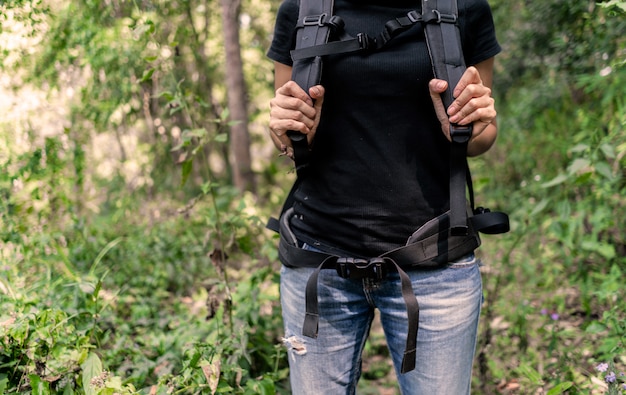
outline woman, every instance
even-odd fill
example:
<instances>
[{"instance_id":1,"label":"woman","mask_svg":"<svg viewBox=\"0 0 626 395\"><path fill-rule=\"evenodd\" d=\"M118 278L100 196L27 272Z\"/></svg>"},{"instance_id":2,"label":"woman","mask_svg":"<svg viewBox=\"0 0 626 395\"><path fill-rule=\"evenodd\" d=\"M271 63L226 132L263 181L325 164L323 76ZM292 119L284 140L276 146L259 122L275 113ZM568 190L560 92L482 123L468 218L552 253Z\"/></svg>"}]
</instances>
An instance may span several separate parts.
<instances>
[{"instance_id":1,"label":"woman","mask_svg":"<svg viewBox=\"0 0 626 395\"><path fill-rule=\"evenodd\" d=\"M295 193L294 213L290 225L302 248L347 257L368 258L405 245L409 236L422 225L449 209L449 122L473 126L473 134L468 146L468 156L480 155L491 147L497 136L496 113L491 93L494 57L499 50L488 0L458 0L459 24L465 59L469 67L454 90L455 100L446 110L439 95L447 89L446 81L434 79L422 25L417 24L394 38L378 51L354 54L330 55L325 59L322 82L305 93L291 78L292 65L291 56L299 6L299 0L285 0L278 11L274 39L267 55L275 62L275 97L271 100L270 125L271 136L278 149L290 156L294 153L286 131L296 131L305 134L311 148L311 156L307 174ZM469 394L482 291L477 258L471 253L461 259L431 270L407 270L419 307L419 327L415 370L401 374L408 316L398 273L389 272L383 279L370 278L356 279L343 278L334 270L322 270L318 279L319 334L317 338L302 337L302 329L305 313L305 286L314 269L282 265L281 274L281 295L286 343L289 347L290 378L293 394L354 394L361 371L361 353L377 308L403 394ZM335 0L335 14L343 19L347 34L365 33L376 37L387 21L419 8L419 2L408 0Z\"/></svg>"}]
</instances>

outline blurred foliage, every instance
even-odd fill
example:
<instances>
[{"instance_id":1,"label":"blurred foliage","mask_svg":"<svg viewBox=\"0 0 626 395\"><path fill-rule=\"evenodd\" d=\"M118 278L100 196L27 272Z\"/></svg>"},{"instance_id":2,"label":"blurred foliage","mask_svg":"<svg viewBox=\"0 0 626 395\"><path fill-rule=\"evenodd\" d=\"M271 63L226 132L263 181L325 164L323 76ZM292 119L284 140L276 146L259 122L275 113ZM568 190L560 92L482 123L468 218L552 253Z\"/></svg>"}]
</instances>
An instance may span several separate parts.
<instances>
[{"instance_id":1,"label":"blurred foliage","mask_svg":"<svg viewBox=\"0 0 626 395\"><path fill-rule=\"evenodd\" d=\"M259 189L257 195L239 193L231 183L224 60L217 0L0 1L0 49L3 55L0 102L15 94L0 125L0 392L45 394L288 393L286 356L280 345L281 326L277 288L278 266L274 237L263 229L264 219L277 212L293 177L288 161L278 160L266 136L267 104L273 94L272 65L265 57L279 0L243 0L240 27L254 163ZM619 393L626 367L626 316L623 281L626 264L626 45L626 2L490 0L503 53L497 57L494 92L498 104L500 137L495 148L472 163L478 203L510 213L513 231L501 237L485 237L483 245L485 300L473 391L480 394L558 394ZM395 388L382 335L374 332L367 346L362 388ZM616 382L606 381L617 371Z\"/></svg>"},{"instance_id":2,"label":"blurred foliage","mask_svg":"<svg viewBox=\"0 0 626 395\"><path fill-rule=\"evenodd\" d=\"M482 192L512 215L513 231L504 238L491 240L487 247L492 266L485 277L486 297L475 386L479 393L513 393L584 394L607 390L609 383L593 367L602 362L614 363L618 378L610 391L619 391L624 378L618 375L626 366L624 343L626 311L617 305L625 296L623 287L618 286L626 260L626 228L622 225L626 214L626 101L625 79L626 43L622 33L626 26L624 2L590 2L546 1L540 2L492 1L500 40L505 50L498 58L494 91L499 103L499 140L496 148L478 163L480 170L494 168L496 173Z\"/></svg>"}]
</instances>

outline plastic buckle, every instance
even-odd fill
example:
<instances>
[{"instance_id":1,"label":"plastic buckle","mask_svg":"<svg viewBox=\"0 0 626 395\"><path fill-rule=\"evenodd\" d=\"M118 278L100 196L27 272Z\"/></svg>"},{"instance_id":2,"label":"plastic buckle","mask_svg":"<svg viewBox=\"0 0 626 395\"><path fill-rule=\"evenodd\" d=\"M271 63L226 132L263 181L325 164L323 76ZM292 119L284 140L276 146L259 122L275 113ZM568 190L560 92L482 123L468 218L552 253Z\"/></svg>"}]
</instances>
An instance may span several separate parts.
<instances>
[{"instance_id":1,"label":"plastic buckle","mask_svg":"<svg viewBox=\"0 0 626 395\"><path fill-rule=\"evenodd\" d=\"M462 125L450 124L450 136L453 143L463 144L468 142L472 136L473 126L471 125Z\"/></svg>"},{"instance_id":2,"label":"plastic buckle","mask_svg":"<svg viewBox=\"0 0 626 395\"><path fill-rule=\"evenodd\" d=\"M491 211L489 208L485 208L481 206L474 209L474 214L477 215L488 213L492 212Z\"/></svg>"},{"instance_id":3,"label":"plastic buckle","mask_svg":"<svg viewBox=\"0 0 626 395\"><path fill-rule=\"evenodd\" d=\"M327 17L327 13L323 13L319 15L307 16L306 15L303 19L303 23L302 21L303 26L317 26L315 25L322 27L325 25L325 21Z\"/></svg>"},{"instance_id":4,"label":"plastic buckle","mask_svg":"<svg viewBox=\"0 0 626 395\"><path fill-rule=\"evenodd\" d=\"M336 270L340 277L345 278L359 279L364 278L370 278L380 280L384 279L386 272L384 265L384 258L373 258L369 260L354 258L339 258L337 261L337 265Z\"/></svg>"},{"instance_id":5,"label":"plastic buckle","mask_svg":"<svg viewBox=\"0 0 626 395\"><path fill-rule=\"evenodd\" d=\"M358 33L357 36L357 40L359 45L359 49L364 50L368 50L371 48L373 39L370 38L367 34L363 33Z\"/></svg>"},{"instance_id":6,"label":"plastic buckle","mask_svg":"<svg viewBox=\"0 0 626 395\"><path fill-rule=\"evenodd\" d=\"M422 20L422 15L417 12L418 11L413 10L407 13L407 15L408 19L413 23L421 22Z\"/></svg>"},{"instance_id":7,"label":"plastic buckle","mask_svg":"<svg viewBox=\"0 0 626 395\"><path fill-rule=\"evenodd\" d=\"M436 23L456 23L457 21L457 15L453 14L442 14L437 10L433 10L433 13L437 16L437 20Z\"/></svg>"},{"instance_id":8,"label":"plastic buckle","mask_svg":"<svg viewBox=\"0 0 626 395\"><path fill-rule=\"evenodd\" d=\"M373 277L379 281L380 281L384 279L387 273L386 271L386 267L383 265L385 262L384 258L373 258L369 260L369 266L370 264L372 270L375 277Z\"/></svg>"}]
</instances>

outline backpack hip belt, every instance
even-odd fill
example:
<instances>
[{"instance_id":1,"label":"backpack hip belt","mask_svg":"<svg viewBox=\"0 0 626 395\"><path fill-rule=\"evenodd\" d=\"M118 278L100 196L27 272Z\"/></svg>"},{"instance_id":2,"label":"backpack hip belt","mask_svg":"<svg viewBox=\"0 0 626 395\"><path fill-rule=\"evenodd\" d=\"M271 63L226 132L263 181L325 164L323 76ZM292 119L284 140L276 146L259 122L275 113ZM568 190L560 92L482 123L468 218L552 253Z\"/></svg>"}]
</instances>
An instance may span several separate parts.
<instances>
[{"instance_id":1,"label":"backpack hip belt","mask_svg":"<svg viewBox=\"0 0 626 395\"><path fill-rule=\"evenodd\" d=\"M467 235L453 235L448 211L430 221L413 233L405 246L394 249L376 257L362 258L348 257L300 248L298 240L290 228L290 221L293 216L293 208L289 208L281 217L280 224L279 258L286 267L307 267L316 269L308 279L305 292L306 310L302 333L306 337L316 338L318 334L319 315L317 286L320 272L325 269L334 269L341 278L352 279L370 278L381 281L391 272L399 273L401 283L401 292L406 305L408 321L407 339L400 373L409 372L415 368L416 358L416 347L419 319L419 305L414 293L410 278L405 271L419 269L427 270L439 268L474 251L480 244L480 238L469 220L470 230Z\"/></svg>"}]
</instances>

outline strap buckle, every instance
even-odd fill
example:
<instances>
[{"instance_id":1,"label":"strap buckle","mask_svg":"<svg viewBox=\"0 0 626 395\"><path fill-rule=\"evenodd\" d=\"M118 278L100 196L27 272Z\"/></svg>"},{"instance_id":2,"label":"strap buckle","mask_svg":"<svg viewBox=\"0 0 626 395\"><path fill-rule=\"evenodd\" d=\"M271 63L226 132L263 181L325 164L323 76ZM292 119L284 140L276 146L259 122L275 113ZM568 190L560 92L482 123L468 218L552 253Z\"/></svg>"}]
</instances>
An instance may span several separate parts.
<instances>
[{"instance_id":1,"label":"strap buckle","mask_svg":"<svg viewBox=\"0 0 626 395\"><path fill-rule=\"evenodd\" d=\"M456 14L443 14L438 10L430 10L422 14L422 21L429 24L434 24L449 23L454 24L457 22L458 18Z\"/></svg>"},{"instance_id":2,"label":"strap buckle","mask_svg":"<svg viewBox=\"0 0 626 395\"><path fill-rule=\"evenodd\" d=\"M363 33L358 33L356 38L359 46L360 51L361 50L367 50L371 49L376 46L376 40L368 36L367 34Z\"/></svg>"},{"instance_id":3,"label":"strap buckle","mask_svg":"<svg viewBox=\"0 0 626 395\"><path fill-rule=\"evenodd\" d=\"M325 25L327 16L329 15L327 13L323 13L319 15L317 15L305 16L302 21L302 25L305 26L318 26L322 27Z\"/></svg>"},{"instance_id":4,"label":"strap buckle","mask_svg":"<svg viewBox=\"0 0 626 395\"><path fill-rule=\"evenodd\" d=\"M469 124L470 125L464 125L450 124L450 136L453 143L463 144L468 142L472 136L473 125Z\"/></svg>"},{"instance_id":5,"label":"strap buckle","mask_svg":"<svg viewBox=\"0 0 626 395\"><path fill-rule=\"evenodd\" d=\"M433 10L433 13L437 16L437 20L436 23L451 23L453 24L457 22L457 15L453 14L442 14L441 12L437 10Z\"/></svg>"},{"instance_id":6,"label":"strap buckle","mask_svg":"<svg viewBox=\"0 0 626 395\"><path fill-rule=\"evenodd\" d=\"M384 258L376 257L366 260L367 259L349 258L338 258L336 264L336 269L339 276L348 279L356 279L369 278L379 280L379 281L385 278L387 271L384 264L385 260Z\"/></svg>"},{"instance_id":7,"label":"strap buckle","mask_svg":"<svg viewBox=\"0 0 626 395\"><path fill-rule=\"evenodd\" d=\"M415 10L413 10L407 13L407 15L408 19L413 23L421 22L423 20L422 15Z\"/></svg>"}]
</instances>

